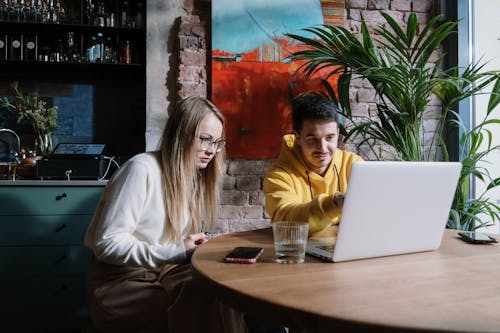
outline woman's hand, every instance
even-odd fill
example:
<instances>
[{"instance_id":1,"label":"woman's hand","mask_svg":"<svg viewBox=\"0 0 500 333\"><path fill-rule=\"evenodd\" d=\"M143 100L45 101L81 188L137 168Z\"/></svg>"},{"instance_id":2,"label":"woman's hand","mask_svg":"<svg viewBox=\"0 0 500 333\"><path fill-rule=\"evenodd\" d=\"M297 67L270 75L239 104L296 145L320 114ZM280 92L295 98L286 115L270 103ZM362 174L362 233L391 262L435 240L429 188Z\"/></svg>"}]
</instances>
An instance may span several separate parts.
<instances>
[{"instance_id":1,"label":"woman's hand","mask_svg":"<svg viewBox=\"0 0 500 333\"><path fill-rule=\"evenodd\" d=\"M203 233L197 233L195 234L191 234L187 236L184 240L184 245L186 250L189 250L207 241L206 235Z\"/></svg>"},{"instance_id":2,"label":"woman's hand","mask_svg":"<svg viewBox=\"0 0 500 333\"><path fill-rule=\"evenodd\" d=\"M207 241L206 235L203 233L198 233L194 234L191 234L184 238L184 245L186 253L189 262L193 253L197 246Z\"/></svg>"}]
</instances>

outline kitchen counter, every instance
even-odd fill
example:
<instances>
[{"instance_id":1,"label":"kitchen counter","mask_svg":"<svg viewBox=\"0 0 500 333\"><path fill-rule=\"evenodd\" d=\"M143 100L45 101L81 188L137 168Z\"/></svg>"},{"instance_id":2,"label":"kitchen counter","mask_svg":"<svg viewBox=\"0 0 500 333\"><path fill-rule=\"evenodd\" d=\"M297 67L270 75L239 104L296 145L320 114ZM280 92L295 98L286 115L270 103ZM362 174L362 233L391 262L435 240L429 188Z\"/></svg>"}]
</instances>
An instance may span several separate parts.
<instances>
[{"instance_id":1,"label":"kitchen counter","mask_svg":"<svg viewBox=\"0 0 500 333\"><path fill-rule=\"evenodd\" d=\"M107 180L69 180L71 181L63 180L38 180L32 179L34 180L0 180L0 186L104 186L107 184Z\"/></svg>"}]
</instances>

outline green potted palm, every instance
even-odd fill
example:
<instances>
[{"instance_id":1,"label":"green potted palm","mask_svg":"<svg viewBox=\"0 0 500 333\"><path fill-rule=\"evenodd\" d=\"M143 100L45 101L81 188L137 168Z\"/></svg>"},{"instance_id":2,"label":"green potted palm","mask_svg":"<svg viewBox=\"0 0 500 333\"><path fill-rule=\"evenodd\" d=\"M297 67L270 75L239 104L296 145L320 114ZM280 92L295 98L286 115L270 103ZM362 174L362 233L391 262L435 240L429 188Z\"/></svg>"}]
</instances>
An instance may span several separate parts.
<instances>
[{"instance_id":1,"label":"green potted palm","mask_svg":"<svg viewBox=\"0 0 500 333\"><path fill-rule=\"evenodd\" d=\"M375 28L377 38L371 35L363 18L359 37L342 27L334 26L313 27L304 29L314 37L306 37L294 34L287 35L302 44L303 48L291 55L292 60L304 61L300 68L306 75L312 75L320 70L331 69L330 75L339 74L337 91L324 79L325 92L339 106L349 126L342 126L341 130L346 139L368 147L377 159L384 159L383 155L373 147L379 143L392 147L395 160L425 161L441 159L447 161L450 157L445 141L450 126L463 126L460 117L456 110L459 101L479 93L486 87L493 85L486 117L471 130L464 129L460 137L461 150L459 158L463 165L460 181L448 223L448 227L470 230L500 221L499 206L483 195L471 200L469 181L474 177L487 183L487 192L500 184L500 180L491 178L485 169L477 163L497 147L490 145L481 151L483 139L491 138L492 133L488 127L499 123L499 119L489 119L491 112L500 102L500 73L496 71L482 71L483 66L471 65L462 71L457 68L443 69L443 57L439 58L434 66L429 66L429 60L445 39L455 32L458 22L440 22L441 16L433 17L419 33L416 15L410 13L405 31L389 14L381 13L388 26ZM369 81L375 92L376 118L359 118L352 115L349 97L350 82L354 77ZM437 117L438 126L430 141L424 139L424 122L427 118L426 110L433 94L441 101L441 112ZM486 222L481 222L480 216L486 214L491 220Z\"/></svg>"}]
</instances>

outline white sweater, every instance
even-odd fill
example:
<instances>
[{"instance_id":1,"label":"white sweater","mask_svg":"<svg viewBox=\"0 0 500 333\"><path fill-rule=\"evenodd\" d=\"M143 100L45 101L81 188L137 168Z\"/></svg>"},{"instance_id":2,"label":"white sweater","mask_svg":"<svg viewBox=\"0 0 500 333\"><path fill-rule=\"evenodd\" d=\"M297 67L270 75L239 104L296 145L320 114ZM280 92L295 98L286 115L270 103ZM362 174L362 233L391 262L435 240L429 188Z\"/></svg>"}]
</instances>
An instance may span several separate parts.
<instances>
[{"instance_id":1,"label":"white sweater","mask_svg":"<svg viewBox=\"0 0 500 333\"><path fill-rule=\"evenodd\" d=\"M175 244L167 242L165 236L169 231L165 224L165 208L159 161L154 153L142 153L128 160L113 176L106 186L92 221L86 233L85 245L93 250L94 255L100 260L110 264L132 266L141 266L155 270L159 269L167 263L177 263L186 261L184 245L182 240ZM183 224L183 238L190 231L190 219L186 218Z\"/></svg>"}]
</instances>

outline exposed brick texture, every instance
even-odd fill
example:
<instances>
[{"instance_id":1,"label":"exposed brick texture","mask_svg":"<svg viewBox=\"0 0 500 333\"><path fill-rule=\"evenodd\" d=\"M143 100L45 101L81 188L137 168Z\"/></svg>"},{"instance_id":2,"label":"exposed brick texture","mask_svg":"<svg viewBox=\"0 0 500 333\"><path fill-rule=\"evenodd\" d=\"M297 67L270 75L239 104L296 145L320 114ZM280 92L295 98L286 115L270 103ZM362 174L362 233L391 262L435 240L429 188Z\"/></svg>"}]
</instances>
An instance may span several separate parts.
<instances>
[{"instance_id":1,"label":"exposed brick texture","mask_svg":"<svg viewBox=\"0 0 500 333\"><path fill-rule=\"evenodd\" d=\"M368 0L367 5L367 9L372 10L386 10L391 7L390 6L391 0Z\"/></svg>"},{"instance_id":2,"label":"exposed brick texture","mask_svg":"<svg viewBox=\"0 0 500 333\"><path fill-rule=\"evenodd\" d=\"M427 13L433 11L433 6L435 6L436 2L435 0L413 0L412 3L412 10L415 12L425 12Z\"/></svg>"},{"instance_id":3,"label":"exposed brick texture","mask_svg":"<svg viewBox=\"0 0 500 333\"><path fill-rule=\"evenodd\" d=\"M252 160L232 159L227 161L227 170L221 194L221 204L219 208L219 220L213 231L222 233L255 229L270 226L269 216L265 213L264 208L265 201L261 186L264 174L273 161L269 159L263 160ZM185 97L191 95L207 96L208 86L207 63L209 59L207 52L207 40L210 36L208 20L202 17L208 17L210 11L208 6L193 0L184 0L184 9L186 13L180 18L179 31L179 56L180 60L178 78L179 97ZM379 11L388 13L405 29L408 16L411 11L416 12L419 24L422 27L430 17L434 17L437 0L345 0L346 12L345 27L354 33L359 32L361 15L364 17L371 32L377 25L383 25L385 21ZM351 87L350 96L352 104L352 110L358 121L365 117L376 117L375 95L371 86L366 80L353 80ZM366 159L374 159L374 153L390 158L394 156L392 148L378 144L374 140L375 146L371 148L367 145L358 146L357 142L350 142L345 145L345 149L358 152ZM436 117L439 111L439 103L434 96L429 103L429 109L426 113L427 119L424 125L425 137L428 141L432 140L433 130L437 125ZM437 55L433 55L432 61L437 60Z\"/></svg>"},{"instance_id":4,"label":"exposed brick texture","mask_svg":"<svg viewBox=\"0 0 500 333\"><path fill-rule=\"evenodd\" d=\"M183 15L180 20L179 35L179 54L178 93L180 97L186 97L192 95L207 96L207 51L205 37L207 28L207 24L201 21L198 15ZM187 12L193 11L193 2L188 0L184 2L184 7Z\"/></svg>"},{"instance_id":5,"label":"exposed brick texture","mask_svg":"<svg viewBox=\"0 0 500 333\"><path fill-rule=\"evenodd\" d=\"M410 0L392 0L390 9L396 11L402 11L406 12L411 11L411 7L412 1Z\"/></svg>"},{"instance_id":6,"label":"exposed brick texture","mask_svg":"<svg viewBox=\"0 0 500 333\"><path fill-rule=\"evenodd\" d=\"M362 8L362 9L366 8L368 0L347 0L346 3L346 7L349 8Z\"/></svg>"}]
</instances>

